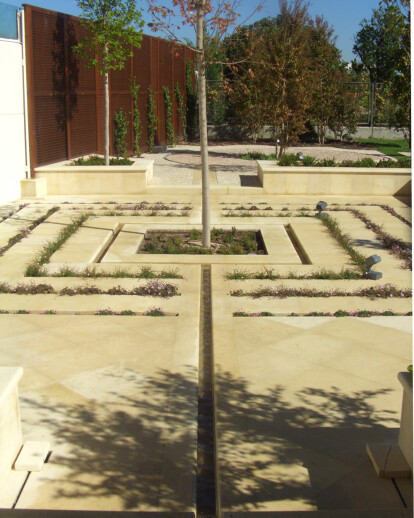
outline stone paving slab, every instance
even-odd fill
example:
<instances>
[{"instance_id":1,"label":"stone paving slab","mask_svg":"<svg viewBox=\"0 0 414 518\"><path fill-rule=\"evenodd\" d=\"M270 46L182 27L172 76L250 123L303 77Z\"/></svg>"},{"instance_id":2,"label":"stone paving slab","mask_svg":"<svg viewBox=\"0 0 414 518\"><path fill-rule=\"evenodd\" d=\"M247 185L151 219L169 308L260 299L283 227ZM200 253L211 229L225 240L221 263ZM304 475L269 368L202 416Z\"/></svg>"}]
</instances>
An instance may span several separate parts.
<instances>
[{"instance_id":1,"label":"stone paving slab","mask_svg":"<svg viewBox=\"0 0 414 518\"><path fill-rule=\"evenodd\" d=\"M375 508L404 509L392 482L378 479L365 453L365 442L396 440L401 402L401 388L397 380L397 372L405 369L411 360L411 317L338 318L330 317L291 317L235 318L231 315L237 304L248 311L277 310L279 306L298 311L302 303L308 311L322 309L316 305L334 304L333 299L318 299L250 300L245 308L241 298L229 297L229 285L256 284L263 281L224 281L222 267L213 265L213 333L215 348L215 360L218 478L221 509L228 512L284 512L347 509L357 510ZM349 304L349 309L356 309L361 300L340 298L339 305ZM361 309L378 308L389 300L360 305Z\"/></svg>"},{"instance_id":2,"label":"stone paving slab","mask_svg":"<svg viewBox=\"0 0 414 518\"><path fill-rule=\"evenodd\" d=\"M223 274L230 269L271 269L282 272L308 273L322 268L321 264L301 265L289 245L288 260L297 264L280 264L276 252L269 256L236 256L217 259L206 256L134 256L132 263L120 256L111 263L93 263L94 257L78 253L82 230L75 234L46 269L53 273L66 264L81 269L91 266L102 272L124 268L135 271L150 264L154 269L179 268L185 279L168 281L178 285L182 296L168 299L124 296L77 296L73 297L0 295L0 308L91 312L106 307L143 311L154 305L179 316L162 318L79 315L0 315L0 363L25 366L21 384L24 439L51 440L53 453L44 471L30 478L17 507L32 508L110 510L194 510L195 436L201 265L212 263L213 330L216 377L219 498L224 510L279 511L353 509L357 513L377 506L404 512L394 486L377 479L364 451L365 442L396 439L402 393L395 374L410 362L411 318L403 317L342 318L296 317L236 318L231 315L237 308L252 312L266 310L281 314L342 309L392 309L400 313L411 310L411 299L389 299L374 301L355 297L270 300L229 297L231 287L258 286L269 281L226 281ZM37 217L57 203L61 209L0 259L0 281L46 283L60 289L89 283L103 288L119 285L128 289L146 282L138 279L24 278L24 265L76 215L91 210L100 216L92 217L87 224L112 230L115 225L135 225L139 228L201 228L200 186L188 185L174 189L158 184L148 195L48 197L43 203L32 203L24 211ZM312 211L321 197L262 195L260 189L220 184L220 171L214 171L218 184L211 189L212 217L215 226L263 229L271 249L287 248L275 229L297 224L303 225L302 240L314 258L322 239L324 250L319 252L323 268L338 270L350 266L348 257L322 232L309 239L315 218L225 218L222 211L226 204L272 206L274 210ZM189 217L105 215L105 210L116 211L117 204L151 202L192 204ZM342 211L333 214L364 254L378 253L376 237L351 215ZM405 288L411 286L411 272L401 269L401 262L381 249L383 280ZM374 285L370 281L282 280L269 283L332 289ZM355 207L382 217L385 224L406 236L408 226L377 207ZM370 201L392 206L397 212L408 213L406 205L395 198L373 197ZM353 206L367 202L366 198L327 196L326 202ZM105 247L105 237L90 234L95 243L84 238L85 247ZM408 496L410 487L401 483L401 492ZM108 208L98 212L105 202Z\"/></svg>"},{"instance_id":3,"label":"stone paving slab","mask_svg":"<svg viewBox=\"0 0 414 518\"><path fill-rule=\"evenodd\" d=\"M2 362L18 363L26 368L21 387L22 422L25 438L50 440L53 452L48 464L36 477L31 477L18 504L20 508L134 510L192 510L194 505L193 491L195 462L198 325L193 317L193 325L185 318L164 318L156 323L151 319L136 319L132 317L127 322L119 317L107 317L97 325L96 316L74 316L2 315L5 335L0 344ZM186 333L177 332L184 325ZM10 324L16 332L10 334ZM10 351L10 340L14 345Z\"/></svg>"}]
</instances>

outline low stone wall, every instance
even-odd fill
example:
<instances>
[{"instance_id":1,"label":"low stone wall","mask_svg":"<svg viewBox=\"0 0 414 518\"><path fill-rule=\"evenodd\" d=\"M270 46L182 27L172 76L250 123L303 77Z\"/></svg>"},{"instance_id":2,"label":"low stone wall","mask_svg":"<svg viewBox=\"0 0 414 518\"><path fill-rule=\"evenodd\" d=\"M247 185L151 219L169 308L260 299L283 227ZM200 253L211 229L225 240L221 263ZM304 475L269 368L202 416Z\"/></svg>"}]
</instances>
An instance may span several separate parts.
<instances>
[{"instance_id":1,"label":"low stone wall","mask_svg":"<svg viewBox=\"0 0 414 518\"><path fill-rule=\"evenodd\" d=\"M153 160L136 159L133 165L127 166L70 166L66 164L57 164L36 168L34 172L35 179L43 178L47 178L47 195L78 195L123 194L127 195L141 193L145 192L147 186L152 179L153 171Z\"/></svg>"},{"instance_id":2,"label":"low stone wall","mask_svg":"<svg viewBox=\"0 0 414 518\"><path fill-rule=\"evenodd\" d=\"M0 370L0 489L2 488L11 471L13 465L22 445L22 434L20 420L20 412L18 394L18 383L23 373L22 367L2 367Z\"/></svg>"},{"instance_id":3,"label":"low stone wall","mask_svg":"<svg viewBox=\"0 0 414 518\"><path fill-rule=\"evenodd\" d=\"M407 168L354 168L332 167L278 167L274 161L258 161L258 176L265 194L305 194L320 195L324 194L337 195L388 195L411 196L411 170Z\"/></svg>"}]
</instances>

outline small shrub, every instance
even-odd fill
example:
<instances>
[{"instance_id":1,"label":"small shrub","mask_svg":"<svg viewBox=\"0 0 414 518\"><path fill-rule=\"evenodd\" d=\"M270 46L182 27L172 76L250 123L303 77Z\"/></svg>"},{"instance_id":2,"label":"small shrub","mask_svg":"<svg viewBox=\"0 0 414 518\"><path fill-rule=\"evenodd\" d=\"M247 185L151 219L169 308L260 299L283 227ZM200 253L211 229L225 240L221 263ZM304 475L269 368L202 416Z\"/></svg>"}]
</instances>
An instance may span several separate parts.
<instances>
[{"instance_id":1,"label":"small shrub","mask_svg":"<svg viewBox=\"0 0 414 518\"><path fill-rule=\"evenodd\" d=\"M159 317L166 316L166 315L161 308L151 307L153 308L148 309L144 314L144 316L150 316Z\"/></svg>"},{"instance_id":2,"label":"small shrub","mask_svg":"<svg viewBox=\"0 0 414 518\"><path fill-rule=\"evenodd\" d=\"M274 153L268 154L261 152L246 152L248 153L238 155L238 158L246 160L276 160L276 154Z\"/></svg>"},{"instance_id":3,"label":"small shrub","mask_svg":"<svg viewBox=\"0 0 414 518\"><path fill-rule=\"evenodd\" d=\"M319 167L335 167L338 165L335 159L326 159L328 158L317 161L317 163L315 165Z\"/></svg>"},{"instance_id":4,"label":"small shrub","mask_svg":"<svg viewBox=\"0 0 414 518\"><path fill-rule=\"evenodd\" d=\"M95 313L95 315L105 316L110 315L117 315L118 313L110 309L112 308L107 307L109 308L97 310Z\"/></svg>"},{"instance_id":5,"label":"small shrub","mask_svg":"<svg viewBox=\"0 0 414 518\"><path fill-rule=\"evenodd\" d=\"M307 167L316 165L317 160L316 159L315 157L304 155L302 161L302 165Z\"/></svg>"},{"instance_id":6,"label":"small shrub","mask_svg":"<svg viewBox=\"0 0 414 518\"><path fill-rule=\"evenodd\" d=\"M278 165L281 166L297 166L301 163L297 155L288 153L285 153L278 161Z\"/></svg>"},{"instance_id":7,"label":"small shrub","mask_svg":"<svg viewBox=\"0 0 414 518\"><path fill-rule=\"evenodd\" d=\"M148 137L147 142L149 150L149 153L152 153L154 151L155 137L157 131L158 123L158 119L156 115L156 107L151 87L148 88L147 111L147 135Z\"/></svg>"},{"instance_id":8,"label":"small shrub","mask_svg":"<svg viewBox=\"0 0 414 518\"><path fill-rule=\"evenodd\" d=\"M190 240L198 240L200 237L200 231L196 229L192 229L189 234Z\"/></svg>"}]
</instances>

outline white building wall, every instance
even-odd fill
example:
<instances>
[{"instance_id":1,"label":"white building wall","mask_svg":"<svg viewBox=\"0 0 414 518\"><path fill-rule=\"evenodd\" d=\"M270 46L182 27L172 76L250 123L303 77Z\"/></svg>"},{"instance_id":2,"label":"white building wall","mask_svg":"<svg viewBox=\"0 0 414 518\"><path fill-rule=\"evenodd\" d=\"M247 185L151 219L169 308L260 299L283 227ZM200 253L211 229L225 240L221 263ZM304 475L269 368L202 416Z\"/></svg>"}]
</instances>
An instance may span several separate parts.
<instances>
[{"instance_id":1,"label":"white building wall","mask_svg":"<svg viewBox=\"0 0 414 518\"><path fill-rule=\"evenodd\" d=\"M18 41L0 39L0 169L0 203L20 199L20 180L26 178L25 132L22 55L22 44Z\"/></svg>"}]
</instances>

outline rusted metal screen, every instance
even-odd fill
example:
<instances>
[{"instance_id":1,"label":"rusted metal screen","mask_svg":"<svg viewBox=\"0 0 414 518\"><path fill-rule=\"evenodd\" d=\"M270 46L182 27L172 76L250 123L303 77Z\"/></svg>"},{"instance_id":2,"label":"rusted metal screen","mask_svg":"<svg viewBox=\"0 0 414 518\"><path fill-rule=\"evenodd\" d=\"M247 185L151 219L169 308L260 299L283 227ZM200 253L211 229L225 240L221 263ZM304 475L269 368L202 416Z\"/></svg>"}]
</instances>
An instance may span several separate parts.
<instances>
[{"instance_id":1,"label":"rusted metal screen","mask_svg":"<svg viewBox=\"0 0 414 518\"><path fill-rule=\"evenodd\" d=\"M53 11L25 5L25 21L30 143L32 168L93 153L104 153L104 88L103 79L96 69L88 67L73 54L72 48L84 35L84 29L80 26L78 18ZM177 136L182 138L182 126L178 112L174 89L175 83L179 84L181 92L185 94L185 61L194 59L193 53L187 49L161 39L144 35L140 49L134 49L134 54L125 64L124 70L110 72L110 130L111 154L113 154L113 117L121 107L129 120L127 140L128 155L133 153L133 139L132 114L133 102L130 86L133 77L140 86L138 97L141 123L140 150L147 151L147 110L148 88L152 89L159 121L155 144L162 145L166 144L165 104L163 86L168 87L173 104L173 123Z\"/></svg>"}]
</instances>

